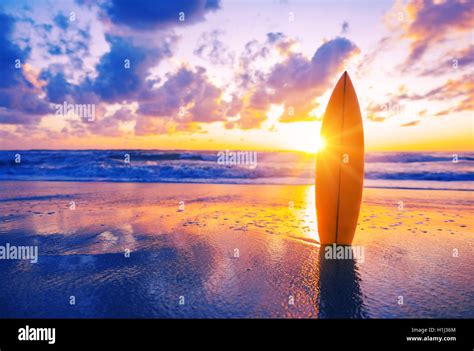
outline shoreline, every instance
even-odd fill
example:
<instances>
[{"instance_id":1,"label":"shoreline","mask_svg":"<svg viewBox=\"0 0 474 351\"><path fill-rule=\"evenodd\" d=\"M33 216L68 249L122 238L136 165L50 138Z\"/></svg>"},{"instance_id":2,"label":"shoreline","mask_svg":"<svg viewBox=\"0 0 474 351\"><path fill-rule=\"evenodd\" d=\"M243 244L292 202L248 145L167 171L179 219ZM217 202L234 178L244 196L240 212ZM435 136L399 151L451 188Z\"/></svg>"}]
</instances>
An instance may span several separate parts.
<instances>
[{"instance_id":1,"label":"shoreline","mask_svg":"<svg viewBox=\"0 0 474 351\"><path fill-rule=\"evenodd\" d=\"M15 182L37 182L60 183L76 183L119 184L170 184L174 185L185 184L212 185L224 185L235 186L239 185L248 186L252 185L257 186L314 186L315 184L300 183L296 184L290 183L242 183L220 182L192 181L181 182L171 181L132 181L126 180L122 181L116 180L57 180L39 180L17 179L9 179L7 180L0 180L0 183ZM461 183L465 184L467 183L473 188L454 188L420 187L398 186L363 185L363 189L379 189L402 190L416 190L453 191L474 192L474 182L458 181L445 181L441 182L433 181L419 181L426 183L432 182L435 183L447 183L452 184Z\"/></svg>"}]
</instances>

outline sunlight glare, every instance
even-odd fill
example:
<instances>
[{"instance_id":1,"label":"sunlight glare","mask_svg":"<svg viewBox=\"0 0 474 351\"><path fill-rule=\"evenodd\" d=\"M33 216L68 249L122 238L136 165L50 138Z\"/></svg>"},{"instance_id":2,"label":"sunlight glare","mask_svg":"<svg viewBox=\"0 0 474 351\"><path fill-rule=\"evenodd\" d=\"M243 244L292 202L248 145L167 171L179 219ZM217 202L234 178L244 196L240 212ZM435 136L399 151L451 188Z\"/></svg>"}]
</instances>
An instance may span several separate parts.
<instances>
[{"instance_id":1,"label":"sunlight glare","mask_svg":"<svg viewBox=\"0 0 474 351\"><path fill-rule=\"evenodd\" d=\"M289 125L282 133L284 136L287 146L290 150L301 151L311 153L316 153L324 148L325 144L324 140L320 138L319 132L316 127L314 129L315 124L306 122L302 122L300 123L294 123L291 127L291 129Z\"/></svg>"}]
</instances>

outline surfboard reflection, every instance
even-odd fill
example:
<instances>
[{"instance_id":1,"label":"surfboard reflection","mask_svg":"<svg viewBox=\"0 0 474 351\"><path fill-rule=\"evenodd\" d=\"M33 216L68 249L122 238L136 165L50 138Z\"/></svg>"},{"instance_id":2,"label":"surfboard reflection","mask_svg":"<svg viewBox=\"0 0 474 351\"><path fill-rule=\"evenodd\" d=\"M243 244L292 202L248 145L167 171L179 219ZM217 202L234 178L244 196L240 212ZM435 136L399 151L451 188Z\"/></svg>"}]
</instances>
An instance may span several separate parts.
<instances>
[{"instance_id":1,"label":"surfboard reflection","mask_svg":"<svg viewBox=\"0 0 474 351\"><path fill-rule=\"evenodd\" d=\"M357 263L355 259L326 259L324 253L324 246L322 246L319 257L320 276L319 285L319 309L318 318L365 318L367 315L363 302L363 298L360 286L360 277L357 268Z\"/></svg>"}]
</instances>

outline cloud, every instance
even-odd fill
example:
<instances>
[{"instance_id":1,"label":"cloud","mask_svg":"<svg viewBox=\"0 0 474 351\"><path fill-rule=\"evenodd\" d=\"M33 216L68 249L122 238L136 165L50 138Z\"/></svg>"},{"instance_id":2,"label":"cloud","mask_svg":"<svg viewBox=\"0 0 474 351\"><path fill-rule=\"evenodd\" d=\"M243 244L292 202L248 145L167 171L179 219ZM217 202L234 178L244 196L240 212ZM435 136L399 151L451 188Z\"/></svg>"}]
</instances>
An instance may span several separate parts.
<instances>
[{"instance_id":1,"label":"cloud","mask_svg":"<svg viewBox=\"0 0 474 351\"><path fill-rule=\"evenodd\" d=\"M90 131L95 134L103 136L114 137L123 135L123 132L120 128L122 123L132 121L136 119L137 117L133 111L129 107L123 106L112 115L107 117L103 117L103 113L99 113L100 116L92 123L88 125Z\"/></svg>"},{"instance_id":2,"label":"cloud","mask_svg":"<svg viewBox=\"0 0 474 351\"><path fill-rule=\"evenodd\" d=\"M308 113L317 106L315 99L324 93L341 73L340 69L344 60L360 50L346 38L336 38L323 43L310 59L295 51L297 41L280 32L268 32L262 42L251 40L246 45L237 63L221 38L222 30L207 31L199 40L194 54L215 64L231 65L234 61L238 67L232 90L218 86L209 79L205 68L183 64L178 70L158 79L154 70L164 59L172 57L172 47L177 37L170 41L168 36L170 32L160 30L178 24L178 12L184 11L187 24L203 20L206 13L219 8L219 2L199 0L154 3L146 1L137 2L114 0L99 6L110 21L104 20L106 30L105 37L109 50L98 55L96 61L83 66L83 58L89 55L93 43L84 26L88 21L71 25L63 12L53 11L48 24L32 22L42 40L35 41L54 59L33 79L26 77L22 70L16 71L15 90L4 91L0 98L0 122L15 124L34 124L40 121L42 116L51 112L51 103L87 103L96 105L97 117L93 123L85 124L70 122L66 129L75 135L82 135L87 132L110 136L120 135L123 122L135 121L135 134L140 135L165 132L202 132L201 124L223 122L227 127L247 129L259 127L267 118L267 112L271 104L283 104L286 112L290 106L296 113L282 115L281 122L312 120ZM0 23L6 30L0 33L0 40L11 56L27 57L28 52L3 39L11 33L13 24L9 19ZM107 104L137 103L137 111L123 109L111 116L104 114ZM157 29L158 40L150 42L141 37L142 30ZM113 31L110 22L128 32ZM256 69L254 63L259 60L265 64ZM83 6L90 6L97 13L95 5L84 2ZM76 71L85 71L84 66L90 70L81 75Z\"/></svg>"},{"instance_id":3,"label":"cloud","mask_svg":"<svg viewBox=\"0 0 474 351\"><path fill-rule=\"evenodd\" d=\"M38 95L36 91L25 84L24 85L20 85L13 89L4 92L1 98L1 106L9 109L23 112L28 114L35 115L42 115L51 112L51 110L46 102L38 98Z\"/></svg>"},{"instance_id":4,"label":"cloud","mask_svg":"<svg viewBox=\"0 0 474 351\"><path fill-rule=\"evenodd\" d=\"M342 73L341 68L345 59L360 52L355 44L345 38L338 37L322 44L316 51L311 60L299 53L289 53L285 60L273 66L270 71L257 86L249 100L249 104L244 108L249 108L255 115L256 123L251 123L247 120L251 116L243 117L239 124L242 128L257 127L266 118L263 112L268 110L270 104L283 104L286 112L280 117L280 122L290 122L314 120L309 114L318 105L313 101L325 92L330 86L334 78Z\"/></svg>"},{"instance_id":5,"label":"cloud","mask_svg":"<svg viewBox=\"0 0 474 351\"><path fill-rule=\"evenodd\" d=\"M413 121L401 124L400 126L403 127L415 126L419 124L420 122L420 120L416 120L414 121Z\"/></svg>"},{"instance_id":6,"label":"cloud","mask_svg":"<svg viewBox=\"0 0 474 351\"><path fill-rule=\"evenodd\" d=\"M143 97L144 101L140 102L139 113L145 115L155 117L171 117L184 123L195 122L207 123L224 120L226 114L227 104L221 102L220 98L222 91L208 80L205 69L201 67L197 67L195 71L183 65L178 71L173 74L168 74L167 79L161 87L149 92Z\"/></svg>"},{"instance_id":7,"label":"cloud","mask_svg":"<svg viewBox=\"0 0 474 351\"><path fill-rule=\"evenodd\" d=\"M219 9L219 0L184 0L162 1L136 0L112 0L102 6L113 23L120 25L125 25L131 28L139 30L145 30L161 28L174 24L188 24L197 22L203 20L206 13ZM179 12L183 12L185 16L184 22L179 22Z\"/></svg>"},{"instance_id":8,"label":"cloud","mask_svg":"<svg viewBox=\"0 0 474 351\"><path fill-rule=\"evenodd\" d=\"M383 121L393 115L407 113L404 107L410 103L420 102L424 105L429 105L429 100L433 101L450 104L451 106L435 113L429 114L433 116L443 116L455 113L468 112L470 115L474 109L474 82L472 79L472 74L468 73L460 77L449 79L444 83L423 93L411 93L407 91L405 86L400 87L398 93L387 96L387 101L394 102L389 104L382 104L376 105L372 103L366 109L368 119L374 121ZM424 109L417 113L419 117L425 117L428 111Z\"/></svg>"},{"instance_id":9,"label":"cloud","mask_svg":"<svg viewBox=\"0 0 474 351\"><path fill-rule=\"evenodd\" d=\"M468 32L472 29L474 14L474 8L471 1L448 0L435 2L428 0L423 1L413 0L408 3L404 9L409 17L408 25L404 28L404 32L403 36L411 40L411 44L410 53L404 65L406 67L413 65L422 57L429 48L445 39L451 34L457 32Z\"/></svg>"},{"instance_id":10,"label":"cloud","mask_svg":"<svg viewBox=\"0 0 474 351\"><path fill-rule=\"evenodd\" d=\"M274 95L283 99L285 95L291 94L297 90L300 92L309 90L320 91L323 89L323 85L327 84L332 74L336 73L342 64L345 58L358 51L357 47L347 39L341 38L337 38L323 44L315 53L311 60L298 53L290 56L283 62L275 65L267 78L267 87L277 90Z\"/></svg>"},{"instance_id":11,"label":"cloud","mask_svg":"<svg viewBox=\"0 0 474 351\"><path fill-rule=\"evenodd\" d=\"M73 93L76 88L66 80L62 72L58 72L54 74L50 71L45 71L41 73L41 78L47 80L46 90L47 96L49 101L56 103L61 103L65 101L71 101L71 99L68 99L67 96Z\"/></svg>"},{"instance_id":12,"label":"cloud","mask_svg":"<svg viewBox=\"0 0 474 351\"><path fill-rule=\"evenodd\" d=\"M266 114L266 110L262 109L257 109L249 107L242 111L239 120L230 122L228 125L228 129L237 127L241 129L251 129L260 127L262 122L264 122L267 118Z\"/></svg>"},{"instance_id":13,"label":"cloud","mask_svg":"<svg viewBox=\"0 0 474 351\"><path fill-rule=\"evenodd\" d=\"M106 101L116 101L122 99L130 99L137 90L144 79L143 64L145 60L147 53L145 49L134 46L123 38L108 36L107 40L110 44L111 48L109 52L102 56L99 63L96 68L98 75L93 84L93 89L96 94Z\"/></svg>"},{"instance_id":14,"label":"cloud","mask_svg":"<svg viewBox=\"0 0 474 351\"><path fill-rule=\"evenodd\" d=\"M202 34L198 41L198 47L194 50L194 54L199 57L210 62L211 64L218 65L232 65L234 60L235 56L224 43L220 38L224 33L223 31L219 30L214 30L210 32L206 32Z\"/></svg>"},{"instance_id":15,"label":"cloud","mask_svg":"<svg viewBox=\"0 0 474 351\"><path fill-rule=\"evenodd\" d=\"M344 21L341 26L341 33L342 35L347 34L347 33L349 30L349 23L346 21Z\"/></svg>"},{"instance_id":16,"label":"cloud","mask_svg":"<svg viewBox=\"0 0 474 351\"><path fill-rule=\"evenodd\" d=\"M153 134L155 135L168 133L169 129L164 126L163 125L163 121L157 120L159 121L149 119L143 116L139 118L138 118L136 123L134 133L135 131L135 135L140 136L144 136ZM161 124L158 127L157 123Z\"/></svg>"},{"instance_id":17,"label":"cloud","mask_svg":"<svg viewBox=\"0 0 474 351\"><path fill-rule=\"evenodd\" d=\"M40 89L36 87L23 75L21 81L14 86L7 88L0 88L0 124L12 124L17 125L24 124L31 125L38 124L41 120L42 116L52 112L52 110L48 102L39 97ZM26 65L22 67L25 70Z\"/></svg>"},{"instance_id":18,"label":"cloud","mask_svg":"<svg viewBox=\"0 0 474 351\"><path fill-rule=\"evenodd\" d=\"M270 49L267 45L259 43L259 40L251 40L245 44L243 53L239 56L238 65L239 68L236 73L236 82L239 87L243 90L249 89L253 85L255 84L263 78L263 72L258 70L253 67L258 60L266 58L270 51Z\"/></svg>"},{"instance_id":19,"label":"cloud","mask_svg":"<svg viewBox=\"0 0 474 351\"><path fill-rule=\"evenodd\" d=\"M428 99L445 100L464 96L470 92L471 96L474 91L474 82L472 79L472 75L467 74L462 77L458 79L450 79L440 86L432 89L426 93L422 95L422 99Z\"/></svg>"},{"instance_id":20,"label":"cloud","mask_svg":"<svg viewBox=\"0 0 474 351\"><path fill-rule=\"evenodd\" d=\"M448 73L452 73L467 66L474 64L474 44L467 47L456 51L449 54L449 59L442 59L442 64L438 66L431 68L424 69L420 74L422 76L437 76Z\"/></svg>"},{"instance_id":21,"label":"cloud","mask_svg":"<svg viewBox=\"0 0 474 351\"><path fill-rule=\"evenodd\" d=\"M57 26L62 29L66 31L69 26L69 20L64 14L60 13L58 13L54 18L53 20L56 25Z\"/></svg>"},{"instance_id":22,"label":"cloud","mask_svg":"<svg viewBox=\"0 0 474 351\"><path fill-rule=\"evenodd\" d=\"M281 32L268 32L263 42L253 39L249 41L244 45L244 49L238 59L237 64L238 69L236 73L235 83L243 90L250 89L265 79L265 75L261 67L271 67L275 62L275 57L272 57L272 54L277 54L281 57L288 57L292 52L297 42L295 39L288 37Z\"/></svg>"},{"instance_id":23,"label":"cloud","mask_svg":"<svg viewBox=\"0 0 474 351\"><path fill-rule=\"evenodd\" d=\"M451 79L439 87L433 89L427 93L423 97L428 99L447 100L456 99L458 100L453 106L446 110L438 112L437 116L445 115L451 113L456 113L467 112L471 117L474 110L474 82L472 78L472 74L469 73L457 79Z\"/></svg>"},{"instance_id":24,"label":"cloud","mask_svg":"<svg viewBox=\"0 0 474 351\"><path fill-rule=\"evenodd\" d=\"M278 52L282 55L286 56L291 53L292 47L296 44L296 40L288 37L281 32L269 32L271 33L267 33L267 43L277 49Z\"/></svg>"},{"instance_id":25,"label":"cloud","mask_svg":"<svg viewBox=\"0 0 474 351\"><path fill-rule=\"evenodd\" d=\"M419 100L426 100L449 101L460 98L465 102L464 106L468 107L474 101L474 82L472 79L472 74L468 73L456 79L448 79L446 82L439 86L431 89L425 93L417 94L404 93L398 96L398 99L402 99L414 101Z\"/></svg>"},{"instance_id":26,"label":"cloud","mask_svg":"<svg viewBox=\"0 0 474 351\"><path fill-rule=\"evenodd\" d=\"M380 53L386 52L391 43L393 39L389 36L385 36L378 40L373 49L363 55L363 56L356 68L356 72L357 76L362 77L367 76L373 67L374 62L377 58Z\"/></svg>"},{"instance_id":27,"label":"cloud","mask_svg":"<svg viewBox=\"0 0 474 351\"><path fill-rule=\"evenodd\" d=\"M385 110L382 105L378 104L376 104L372 102L368 104L364 110L367 119L373 122L384 122L388 117Z\"/></svg>"},{"instance_id":28,"label":"cloud","mask_svg":"<svg viewBox=\"0 0 474 351\"><path fill-rule=\"evenodd\" d=\"M144 90L149 89L147 79L149 69L157 64L163 59L171 56L171 43L165 39L160 43L161 47L147 48L135 46L130 39L112 36L106 36L111 49L101 57L96 67L97 76L93 79L87 78L79 84L70 83L64 73L64 67L60 65L53 65L41 73L41 78L47 81L46 89L47 97L51 102L60 103L64 102L93 103L98 101L109 102L134 101Z\"/></svg>"},{"instance_id":29,"label":"cloud","mask_svg":"<svg viewBox=\"0 0 474 351\"><path fill-rule=\"evenodd\" d=\"M11 87L19 83L22 79L21 69L15 67L16 60L20 60L20 63L24 63L28 56L30 49L23 50L12 41L11 36L13 32L15 24L14 18L4 13L0 13L0 46L1 50L0 61L0 88L4 88Z\"/></svg>"},{"instance_id":30,"label":"cloud","mask_svg":"<svg viewBox=\"0 0 474 351\"><path fill-rule=\"evenodd\" d=\"M61 64L65 76L76 81L82 79L89 74L106 46L104 37L96 18L96 11L87 11L75 5L71 5L70 10L76 13L76 18L73 22L61 12L57 12L54 6L51 10L51 17L35 15L36 8L24 13L17 13L18 23L15 32L15 39L18 44L25 42L32 47L30 62L38 68L46 70L48 66Z\"/></svg>"},{"instance_id":31,"label":"cloud","mask_svg":"<svg viewBox=\"0 0 474 351\"><path fill-rule=\"evenodd\" d=\"M2 52L0 56L0 123L5 124L26 124L30 125L39 123L41 116L50 112L51 110L48 103L38 96L41 92L36 75L26 63L30 49L22 50L12 42L11 36L15 25L15 21L12 17L0 12L0 45Z\"/></svg>"},{"instance_id":32,"label":"cloud","mask_svg":"<svg viewBox=\"0 0 474 351\"><path fill-rule=\"evenodd\" d=\"M250 63L259 58L264 58L268 55L270 51L270 47L264 44L262 45L258 40L254 39L245 44L244 48L244 52L241 57L242 65L247 68Z\"/></svg>"},{"instance_id":33,"label":"cloud","mask_svg":"<svg viewBox=\"0 0 474 351\"><path fill-rule=\"evenodd\" d=\"M39 116L30 116L24 113L7 109L0 107L0 124L10 124L14 125L27 124L27 125L32 124L37 124L39 121Z\"/></svg>"}]
</instances>

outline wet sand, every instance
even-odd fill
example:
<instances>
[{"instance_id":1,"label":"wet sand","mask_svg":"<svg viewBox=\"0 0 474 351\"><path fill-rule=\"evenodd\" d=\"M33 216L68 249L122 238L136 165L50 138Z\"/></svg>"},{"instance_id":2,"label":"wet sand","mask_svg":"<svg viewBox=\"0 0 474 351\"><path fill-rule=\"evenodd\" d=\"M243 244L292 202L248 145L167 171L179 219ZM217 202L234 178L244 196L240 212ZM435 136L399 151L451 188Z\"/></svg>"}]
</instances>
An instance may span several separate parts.
<instances>
[{"instance_id":1,"label":"wet sand","mask_svg":"<svg viewBox=\"0 0 474 351\"><path fill-rule=\"evenodd\" d=\"M0 317L222 317L419 318L474 318L473 218L474 192L467 191L380 189L365 189L358 229L353 244L364 248L364 260L324 260L318 243L313 186L109 183L36 182L3 182L0 187L0 245L37 245L39 252L38 264L17 260L0 260ZM69 304L72 295L76 305Z\"/></svg>"}]
</instances>

